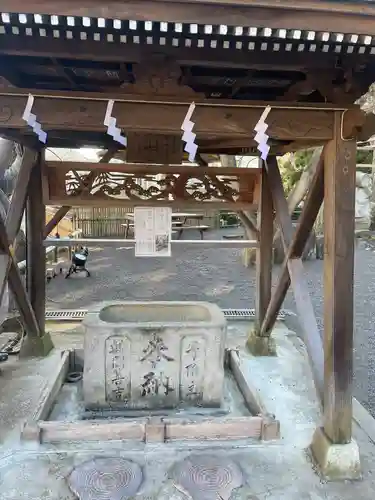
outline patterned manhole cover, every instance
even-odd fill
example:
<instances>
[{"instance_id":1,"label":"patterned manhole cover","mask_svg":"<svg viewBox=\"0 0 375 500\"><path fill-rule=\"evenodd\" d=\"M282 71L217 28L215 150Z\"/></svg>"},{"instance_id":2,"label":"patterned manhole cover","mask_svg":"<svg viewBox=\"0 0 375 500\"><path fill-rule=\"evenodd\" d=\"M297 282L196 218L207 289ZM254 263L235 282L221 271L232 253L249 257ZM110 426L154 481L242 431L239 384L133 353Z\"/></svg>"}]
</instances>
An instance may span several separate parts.
<instances>
[{"instance_id":1,"label":"patterned manhole cover","mask_svg":"<svg viewBox=\"0 0 375 500\"><path fill-rule=\"evenodd\" d=\"M128 499L136 494L142 482L143 476L141 467L136 463L129 460L118 458L97 458L84 463L73 470L68 479L69 485L71 489L77 496L81 500L124 500Z\"/></svg>"},{"instance_id":2,"label":"patterned manhole cover","mask_svg":"<svg viewBox=\"0 0 375 500\"><path fill-rule=\"evenodd\" d=\"M231 494L233 490L241 486L243 481L242 473L239 467L232 461L209 455L194 455L177 465L174 474L174 479L176 487L188 494L195 500L229 500Z\"/></svg>"}]
</instances>

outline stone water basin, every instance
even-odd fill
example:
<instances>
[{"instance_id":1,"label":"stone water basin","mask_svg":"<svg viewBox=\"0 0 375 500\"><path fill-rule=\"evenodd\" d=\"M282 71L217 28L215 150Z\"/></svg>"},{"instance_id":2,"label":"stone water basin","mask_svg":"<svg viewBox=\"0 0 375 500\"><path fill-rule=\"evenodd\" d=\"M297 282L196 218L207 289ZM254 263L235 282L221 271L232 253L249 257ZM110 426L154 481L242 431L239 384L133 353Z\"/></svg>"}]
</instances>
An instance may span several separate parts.
<instances>
[{"instance_id":1,"label":"stone water basin","mask_svg":"<svg viewBox=\"0 0 375 500\"><path fill-rule=\"evenodd\" d=\"M219 407L222 403L224 375L224 355L226 332L226 320L220 308L214 304L203 302L132 302L107 302L88 312L83 322L85 330L83 388L84 402L86 409L157 409L177 407L182 402L194 406Z\"/></svg>"}]
</instances>

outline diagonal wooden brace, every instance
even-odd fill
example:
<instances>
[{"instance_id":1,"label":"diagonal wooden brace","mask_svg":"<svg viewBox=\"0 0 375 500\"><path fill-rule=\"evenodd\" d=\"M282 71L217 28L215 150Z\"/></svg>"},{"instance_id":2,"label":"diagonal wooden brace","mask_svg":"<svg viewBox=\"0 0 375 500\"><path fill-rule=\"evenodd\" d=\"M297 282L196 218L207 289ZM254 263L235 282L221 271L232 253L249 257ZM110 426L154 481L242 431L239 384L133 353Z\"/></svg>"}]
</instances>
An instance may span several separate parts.
<instances>
[{"instance_id":1,"label":"diagonal wooden brace","mask_svg":"<svg viewBox=\"0 0 375 500\"><path fill-rule=\"evenodd\" d=\"M324 194L324 162L322 156L313 181L301 217L299 225L295 231L290 217L276 157L270 157L265 166L278 222L280 227L282 241L286 255L279 281L266 313L265 319L260 331L260 335L268 335L276 319L277 314L283 302L290 283L291 283L305 343L310 357L314 378L318 392L322 397L324 384L324 358L322 342L312 304L307 285L305 281L301 256L322 202Z\"/></svg>"},{"instance_id":2,"label":"diagonal wooden brace","mask_svg":"<svg viewBox=\"0 0 375 500\"><path fill-rule=\"evenodd\" d=\"M9 243L6 228L3 220L0 217L0 251L3 257L3 261L4 265L0 268L5 277L2 282L2 294L3 294L6 278L8 278L10 287L17 301L21 317L24 325L25 325L27 333L30 337L41 337L42 335L38 325L24 286L16 263L9 247Z\"/></svg>"},{"instance_id":3,"label":"diagonal wooden brace","mask_svg":"<svg viewBox=\"0 0 375 500\"><path fill-rule=\"evenodd\" d=\"M290 245L286 253L277 284L271 300L268 306L264 321L260 333L265 336L271 331L276 321L278 313L286 296L290 284L290 280L288 268L288 261L292 258L300 258L302 255L323 200L324 194L324 151L321 155L317 168L312 180L297 227Z\"/></svg>"},{"instance_id":4,"label":"diagonal wooden brace","mask_svg":"<svg viewBox=\"0 0 375 500\"><path fill-rule=\"evenodd\" d=\"M57 211L54 216L46 225L44 232L44 238L47 238L53 230L66 215L72 207L70 206L61 206ZM101 159L100 159L99 163L108 163L112 158L118 149L117 147L108 149ZM97 171L92 171L88 177L88 183L92 182L97 174Z\"/></svg>"},{"instance_id":5,"label":"diagonal wooden brace","mask_svg":"<svg viewBox=\"0 0 375 500\"><path fill-rule=\"evenodd\" d=\"M6 241L6 250L3 254L7 255L9 251L12 255L14 241L19 231L25 206L30 174L36 159L36 153L28 149L25 149L19 173L17 179L9 210L7 214L6 223L6 237L4 241ZM1 303L4 291L6 279L8 274L9 266L0 266L0 303Z\"/></svg>"},{"instance_id":6,"label":"diagonal wooden brace","mask_svg":"<svg viewBox=\"0 0 375 500\"><path fill-rule=\"evenodd\" d=\"M6 220L6 228L9 242L10 241L12 245L19 231L26 202L26 198L30 175L32 169L35 163L37 156L36 152L25 148L20 169L15 186Z\"/></svg>"}]
</instances>

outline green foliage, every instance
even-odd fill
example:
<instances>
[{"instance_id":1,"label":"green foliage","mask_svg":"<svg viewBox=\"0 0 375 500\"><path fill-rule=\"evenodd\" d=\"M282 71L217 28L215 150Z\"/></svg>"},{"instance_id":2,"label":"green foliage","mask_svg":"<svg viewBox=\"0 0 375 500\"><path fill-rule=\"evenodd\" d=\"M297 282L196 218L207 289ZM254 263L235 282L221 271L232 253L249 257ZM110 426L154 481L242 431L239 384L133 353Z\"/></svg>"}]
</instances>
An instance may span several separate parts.
<instances>
[{"instance_id":1,"label":"green foliage","mask_svg":"<svg viewBox=\"0 0 375 500\"><path fill-rule=\"evenodd\" d=\"M283 181L285 191L287 196L290 193L296 183L297 183L306 167L309 163L313 154L313 150L302 150L294 153L290 153L283 156L280 160L280 170Z\"/></svg>"},{"instance_id":2,"label":"green foliage","mask_svg":"<svg viewBox=\"0 0 375 500\"><path fill-rule=\"evenodd\" d=\"M357 150L357 164L371 164L372 162L373 151L369 150L370 151L362 150L363 151Z\"/></svg>"},{"instance_id":3,"label":"green foliage","mask_svg":"<svg viewBox=\"0 0 375 500\"><path fill-rule=\"evenodd\" d=\"M313 149L301 150L294 153L289 153L285 155L279 160L280 170L286 195L288 196L294 186L299 180L303 172L308 165L313 155ZM372 163L372 151L357 151L357 163Z\"/></svg>"}]
</instances>

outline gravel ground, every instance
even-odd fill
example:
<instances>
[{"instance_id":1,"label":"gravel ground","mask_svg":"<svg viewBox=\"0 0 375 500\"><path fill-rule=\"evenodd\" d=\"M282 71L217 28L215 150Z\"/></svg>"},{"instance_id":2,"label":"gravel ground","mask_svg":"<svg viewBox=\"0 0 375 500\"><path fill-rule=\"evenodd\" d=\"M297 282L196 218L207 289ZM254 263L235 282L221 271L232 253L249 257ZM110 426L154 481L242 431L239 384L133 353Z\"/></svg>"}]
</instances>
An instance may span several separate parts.
<instances>
[{"instance_id":1,"label":"gravel ground","mask_svg":"<svg viewBox=\"0 0 375 500\"><path fill-rule=\"evenodd\" d=\"M173 248L171 258L134 258L134 249L127 247L124 240L124 247L116 249L102 248L92 249L89 256L88 268L92 274L91 278L86 278L82 275L77 275L67 280L60 276L50 282L47 289L49 308L83 308L102 300L201 300L212 301L224 308L254 308L255 292L255 273L253 268L247 269L241 264L241 249L191 249ZM355 395L375 417L375 341L373 333L373 317L375 317L375 249L368 247L364 242L359 242L356 249L355 284ZM305 262L306 277L320 328L322 327L323 299L322 260ZM294 311L295 307L292 295L290 291L283 307ZM223 233L229 229L209 233L206 238L214 239L221 238ZM275 266L274 278L276 281L280 266Z\"/></svg>"}]
</instances>

